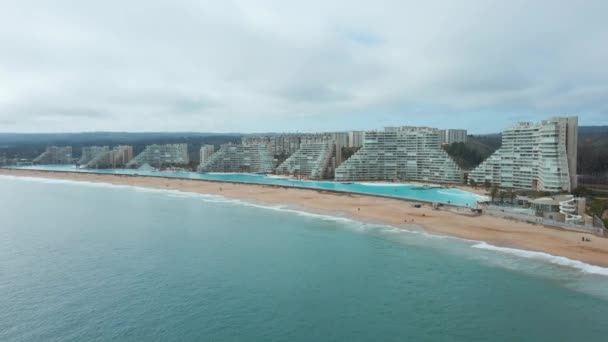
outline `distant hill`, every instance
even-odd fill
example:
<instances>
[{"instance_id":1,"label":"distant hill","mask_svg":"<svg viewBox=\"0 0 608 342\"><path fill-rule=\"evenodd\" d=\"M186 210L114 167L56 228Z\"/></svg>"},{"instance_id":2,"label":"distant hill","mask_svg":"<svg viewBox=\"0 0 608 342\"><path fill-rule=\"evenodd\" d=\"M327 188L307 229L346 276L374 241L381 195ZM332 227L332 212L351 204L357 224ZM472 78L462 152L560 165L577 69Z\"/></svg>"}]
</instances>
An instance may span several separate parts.
<instances>
[{"instance_id":1,"label":"distant hill","mask_svg":"<svg viewBox=\"0 0 608 342\"><path fill-rule=\"evenodd\" d=\"M608 126L580 126L579 131L578 158L578 173L581 175L586 175L602 177L608 177Z\"/></svg>"},{"instance_id":2,"label":"distant hill","mask_svg":"<svg viewBox=\"0 0 608 342\"><path fill-rule=\"evenodd\" d=\"M491 134L487 135L469 135L466 143L456 143L443 147L446 151L463 170L471 170L480 164L500 147L502 138L500 134Z\"/></svg>"}]
</instances>

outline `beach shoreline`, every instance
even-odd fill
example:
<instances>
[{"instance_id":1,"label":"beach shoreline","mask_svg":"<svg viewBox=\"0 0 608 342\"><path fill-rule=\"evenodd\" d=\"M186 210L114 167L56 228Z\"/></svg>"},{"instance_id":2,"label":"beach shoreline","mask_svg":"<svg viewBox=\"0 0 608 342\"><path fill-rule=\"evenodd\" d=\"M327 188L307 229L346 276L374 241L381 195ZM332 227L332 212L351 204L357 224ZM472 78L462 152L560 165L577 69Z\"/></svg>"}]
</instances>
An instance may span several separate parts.
<instances>
[{"instance_id":1,"label":"beach shoreline","mask_svg":"<svg viewBox=\"0 0 608 342\"><path fill-rule=\"evenodd\" d=\"M264 185L212 182L201 180L177 179L153 177L103 174L56 172L10 169L0 169L0 175L105 183L215 195L266 205L284 205L312 213L339 216L367 223L384 224L410 230L415 226L428 233L484 242L495 246L541 252L580 261L597 266L608 267L608 239L590 234L555 229L483 215L473 216L457 213L449 208L434 210L431 205L425 204L420 209L413 206L416 201L379 197L357 194L329 192L323 190L280 187ZM583 236L590 238L591 242L581 242Z\"/></svg>"}]
</instances>

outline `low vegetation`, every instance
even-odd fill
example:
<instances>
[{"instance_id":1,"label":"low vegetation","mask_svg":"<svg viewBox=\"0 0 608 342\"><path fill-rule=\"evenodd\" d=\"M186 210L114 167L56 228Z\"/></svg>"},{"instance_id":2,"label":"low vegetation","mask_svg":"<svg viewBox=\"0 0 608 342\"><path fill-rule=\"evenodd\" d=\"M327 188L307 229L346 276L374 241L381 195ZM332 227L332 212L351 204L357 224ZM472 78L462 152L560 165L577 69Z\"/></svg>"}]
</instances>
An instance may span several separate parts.
<instances>
[{"instance_id":1,"label":"low vegetation","mask_svg":"<svg viewBox=\"0 0 608 342\"><path fill-rule=\"evenodd\" d=\"M500 135L488 135L484 136L469 136L466 143L456 143L444 146L446 151L463 170L471 170L480 164L491 155L494 151L500 147Z\"/></svg>"}]
</instances>

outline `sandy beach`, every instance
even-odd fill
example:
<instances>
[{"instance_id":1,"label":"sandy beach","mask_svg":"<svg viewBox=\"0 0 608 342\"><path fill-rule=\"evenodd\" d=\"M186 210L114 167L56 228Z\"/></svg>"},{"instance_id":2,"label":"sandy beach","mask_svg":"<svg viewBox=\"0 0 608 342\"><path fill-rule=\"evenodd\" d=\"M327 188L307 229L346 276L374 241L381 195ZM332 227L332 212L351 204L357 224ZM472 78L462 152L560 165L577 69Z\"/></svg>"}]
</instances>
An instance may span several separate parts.
<instances>
[{"instance_id":1,"label":"sandy beach","mask_svg":"<svg viewBox=\"0 0 608 342\"><path fill-rule=\"evenodd\" d=\"M273 205L280 204L287 205L309 212L343 216L370 223L388 224L396 227L412 229L412 225L431 233L481 241L497 246L543 252L557 256L561 256L599 266L608 267L608 239L592 235L549 228L487 216L474 217L456 213L449 209L433 210L428 204L416 209L409 201L351 194L342 194L317 190L282 188L271 186L208 182L208 181L131 176L0 169L0 175L35 177L128 185L160 189L167 189L216 195L258 203ZM590 238L591 242L581 242L582 235Z\"/></svg>"}]
</instances>

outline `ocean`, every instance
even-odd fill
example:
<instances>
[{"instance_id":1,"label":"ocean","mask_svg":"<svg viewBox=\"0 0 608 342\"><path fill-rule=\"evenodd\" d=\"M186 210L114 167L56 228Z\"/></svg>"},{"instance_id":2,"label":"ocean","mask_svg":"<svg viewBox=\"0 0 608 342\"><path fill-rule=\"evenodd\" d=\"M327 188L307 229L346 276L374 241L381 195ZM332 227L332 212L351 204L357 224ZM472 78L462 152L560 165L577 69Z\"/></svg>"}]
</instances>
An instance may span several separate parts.
<instances>
[{"instance_id":1,"label":"ocean","mask_svg":"<svg viewBox=\"0 0 608 342\"><path fill-rule=\"evenodd\" d=\"M283 206L267 207L214 196L104 184L0 176L0 341L456 341L604 341L608 340L608 269L543 254L494 247L480 242L430 235L411 227L409 231L386 226L360 223L346 218L309 214Z\"/></svg>"}]
</instances>

